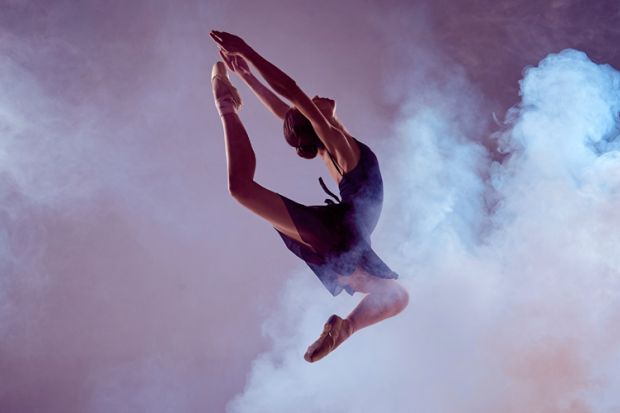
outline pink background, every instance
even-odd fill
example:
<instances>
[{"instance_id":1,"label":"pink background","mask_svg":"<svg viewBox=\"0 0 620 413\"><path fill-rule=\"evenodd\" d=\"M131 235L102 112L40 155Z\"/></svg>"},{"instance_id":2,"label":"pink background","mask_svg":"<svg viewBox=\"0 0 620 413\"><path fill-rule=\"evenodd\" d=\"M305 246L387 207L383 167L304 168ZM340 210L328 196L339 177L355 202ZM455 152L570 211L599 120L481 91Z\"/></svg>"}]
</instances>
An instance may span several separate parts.
<instances>
[{"instance_id":1,"label":"pink background","mask_svg":"<svg viewBox=\"0 0 620 413\"><path fill-rule=\"evenodd\" d=\"M424 84L450 85L448 67L459 67L479 105L478 138L493 159L502 159L490 134L507 109L519 101L518 90L523 68L566 46L586 51L593 60L620 66L618 7L616 2L536 1L273 1L5 1L0 2L0 342L0 412L59 412L113 411L223 411L227 402L242 391L253 359L272 345L261 332L263 320L272 313L287 281L295 271L314 277L285 249L273 229L237 205L227 194L222 132L211 98L209 72L218 54L207 33L212 28L234 32L290 74L308 93L336 98L340 118L356 136L373 146L387 165L390 154L398 150L391 139L403 103L412 95L425 96ZM323 194L315 178L326 175L318 161L302 161L284 144L280 123L261 107L245 87L233 78L246 101L242 114L258 157L257 181L303 203L322 203ZM419 88L403 92L403 79L411 75ZM388 196L398 191L395 181L385 181ZM148 386L140 379L145 376L154 377Z\"/></svg>"}]
</instances>

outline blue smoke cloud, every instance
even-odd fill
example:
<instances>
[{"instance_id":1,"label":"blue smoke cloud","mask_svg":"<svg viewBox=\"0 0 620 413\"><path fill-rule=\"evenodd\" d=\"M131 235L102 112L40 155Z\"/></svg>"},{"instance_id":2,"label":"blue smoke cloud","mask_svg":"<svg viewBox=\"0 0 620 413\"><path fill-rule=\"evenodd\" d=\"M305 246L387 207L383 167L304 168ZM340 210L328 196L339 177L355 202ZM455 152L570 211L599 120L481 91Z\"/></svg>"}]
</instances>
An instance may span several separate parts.
<instances>
[{"instance_id":1,"label":"blue smoke cloud","mask_svg":"<svg viewBox=\"0 0 620 413\"><path fill-rule=\"evenodd\" d=\"M355 301L332 303L306 292L313 289L311 282L297 277L286 287L280 308L264 326L274 342L273 350L256 358L245 390L229 404L229 412L410 411L472 412L613 412L620 408L620 329L620 246L618 201L620 194L620 155L618 144L620 97L620 73L610 66L593 63L581 51L567 50L551 55L526 71L520 84L522 101L509 111L505 128L494 136L507 156L502 163L490 161L470 133L477 128L460 127L463 121L476 124L478 105L468 105L462 87L441 92L433 104L424 106L411 97L413 111L405 113L393 141L396 147L386 170L386 181L392 184L378 237L384 254L402 274L412 298L406 313L355 335L327 359L308 367L300 356L331 311L345 312ZM494 199L490 209L485 199Z\"/></svg>"}]
</instances>

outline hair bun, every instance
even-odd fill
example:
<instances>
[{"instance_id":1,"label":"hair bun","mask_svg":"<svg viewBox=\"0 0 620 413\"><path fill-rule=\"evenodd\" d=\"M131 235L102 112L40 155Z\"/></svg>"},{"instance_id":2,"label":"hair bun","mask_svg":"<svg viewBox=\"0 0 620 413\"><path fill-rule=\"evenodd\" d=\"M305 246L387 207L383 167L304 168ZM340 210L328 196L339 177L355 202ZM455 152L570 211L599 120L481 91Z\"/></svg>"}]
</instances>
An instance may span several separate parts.
<instances>
[{"instance_id":1,"label":"hair bun","mask_svg":"<svg viewBox=\"0 0 620 413\"><path fill-rule=\"evenodd\" d=\"M288 144L296 149L298 155L303 158L310 159L314 158L317 154L319 148L323 148L323 144L314 130L311 123L300 111L295 108L291 108L286 112L283 127L284 137Z\"/></svg>"},{"instance_id":2,"label":"hair bun","mask_svg":"<svg viewBox=\"0 0 620 413\"><path fill-rule=\"evenodd\" d=\"M318 152L318 148L316 146L312 145L302 145L304 146L297 147L296 150L297 154L301 157L305 158L306 159L311 159L315 158Z\"/></svg>"}]
</instances>

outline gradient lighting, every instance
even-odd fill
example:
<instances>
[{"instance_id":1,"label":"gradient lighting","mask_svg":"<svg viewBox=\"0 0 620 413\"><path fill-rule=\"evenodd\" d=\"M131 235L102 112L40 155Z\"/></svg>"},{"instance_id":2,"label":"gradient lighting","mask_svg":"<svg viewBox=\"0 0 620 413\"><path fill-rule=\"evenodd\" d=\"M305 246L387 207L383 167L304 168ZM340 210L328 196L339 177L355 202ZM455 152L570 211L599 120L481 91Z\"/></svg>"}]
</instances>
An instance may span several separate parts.
<instances>
[{"instance_id":1,"label":"gradient lighting","mask_svg":"<svg viewBox=\"0 0 620 413\"><path fill-rule=\"evenodd\" d=\"M0 2L0 413L259 412L617 413L620 408L619 218L618 73L620 58L617 0L492 1L488 0L392 0L369 2L354 0L169 1L157 0L7 0ZM410 307L402 315L361 332L324 360L311 366L301 358L331 312L347 313L360 297L330 297L308 269L285 249L274 230L238 205L227 193L222 130L212 99L208 74L218 53L207 35L212 28L237 33L292 75L307 92L337 99L339 117L355 137L369 144L378 155L384 178L386 203L372 244L399 274L411 293ZM258 182L305 204L324 202L317 176L328 178L322 164L297 158L282 138L282 125L262 107L242 83L232 78L246 102L241 114L256 150Z\"/></svg>"}]
</instances>

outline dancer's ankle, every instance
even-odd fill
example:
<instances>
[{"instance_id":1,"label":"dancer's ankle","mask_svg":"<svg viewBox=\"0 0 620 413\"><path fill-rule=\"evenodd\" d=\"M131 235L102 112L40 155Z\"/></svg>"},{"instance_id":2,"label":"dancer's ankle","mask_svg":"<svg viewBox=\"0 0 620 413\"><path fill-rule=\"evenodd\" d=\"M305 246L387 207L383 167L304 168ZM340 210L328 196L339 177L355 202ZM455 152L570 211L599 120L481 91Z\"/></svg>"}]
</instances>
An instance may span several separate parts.
<instances>
[{"instance_id":1,"label":"dancer's ankle","mask_svg":"<svg viewBox=\"0 0 620 413\"><path fill-rule=\"evenodd\" d=\"M216 108L221 118L225 115L236 114L237 112L237 106L232 98L227 97L225 98L216 100Z\"/></svg>"},{"instance_id":2,"label":"dancer's ankle","mask_svg":"<svg viewBox=\"0 0 620 413\"><path fill-rule=\"evenodd\" d=\"M354 318L353 318L349 316L344 321L348 324L349 328L349 336L353 334L357 331L357 327Z\"/></svg>"},{"instance_id":3,"label":"dancer's ankle","mask_svg":"<svg viewBox=\"0 0 620 413\"><path fill-rule=\"evenodd\" d=\"M226 72L226 68L222 62L218 62L213 66L211 82L216 107L220 116L221 116L231 113L236 113L241 106L242 102L239 94L235 87L231 84Z\"/></svg>"}]
</instances>

